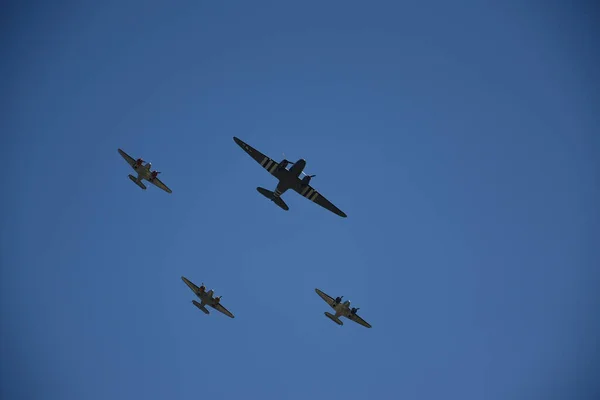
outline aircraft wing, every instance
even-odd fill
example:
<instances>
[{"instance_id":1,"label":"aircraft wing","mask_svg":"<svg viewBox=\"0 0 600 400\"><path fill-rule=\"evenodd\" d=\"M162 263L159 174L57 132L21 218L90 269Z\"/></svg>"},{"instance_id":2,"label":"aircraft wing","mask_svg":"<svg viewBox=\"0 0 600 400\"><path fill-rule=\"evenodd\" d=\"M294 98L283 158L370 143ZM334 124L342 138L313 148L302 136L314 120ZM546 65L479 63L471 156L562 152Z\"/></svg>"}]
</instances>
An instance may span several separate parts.
<instances>
[{"instance_id":1,"label":"aircraft wing","mask_svg":"<svg viewBox=\"0 0 600 400\"><path fill-rule=\"evenodd\" d=\"M357 323L368 328L371 328L372 326L356 314L350 314L346 317L351 320L352 320Z\"/></svg>"},{"instance_id":2,"label":"aircraft wing","mask_svg":"<svg viewBox=\"0 0 600 400\"><path fill-rule=\"evenodd\" d=\"M346 218L347 216L344 212L339 209L328 200L321 194L309 185L304 185L300 183L302 181L298 178L298 184L292 189L301 195L306 198L341 217Z\"/></svg>"},{"instance_id":3,"label":"aircraft wing","mask_svg":"<svg viewBox=\"0 0 600 400\"><path fill-rule=\"evenodd\" d=\"M134 159L121 149L118 149L119 154L121 155L132 168L135 164L135 159Z\"/></svg>"},{"instance_id":4,"label":"aircraft wing","mask_svg":"<svg viewBox=\"0 0 600 400\"><path fill-rule=\"evenodd\" d=\"M247 153L257 162L273 176L278 177L277 170L279 163L268 157L262 153L238 138L234 137L234 141Z\"/></svg>"},{"instance_id":5,"label":"aircraft wing","mask_svg":"<svg viewBox=\"0 0 600 400\"><path fill-rule=\"evenodd\" d=\"M318 289L315 289L315 292L326 302L333 308L334 308L334 306L335 300L330 296Z\"/></svg>"},{"instance_id":6,"label":"aircraft wing","mask_svg":"<svg viewBox=\"0 0 600 400\"><path fill-rule=\"evenodd\" d=\"M149 180L149 182L150 182L161 189L167 192L168 193L172 193L172 190L165 185L159 178L155 178L154 180Z\"/></svg>"},{"instance_id":7,"label":"aircraft wing","mask_svg":"<svg viewBox=\"0 0 600 400\"><path fill-rule=\"evenodd\" d=\"M196 294L198 294L199 288L198 286L197 286L186 278L182 276L181 278L186 285Z\"/></svg>"},{"instance_id":8,"label":"aircraft wing","mask_svg":"<svg viewBox=\"0 0 600 400\"><path fill-rule=\"evenodd\" d=\"M234 318L234 316L232 313L219 303L211 305L208 305L215 309L228 316L231 318Z\"/></svg>"}]
</instances>

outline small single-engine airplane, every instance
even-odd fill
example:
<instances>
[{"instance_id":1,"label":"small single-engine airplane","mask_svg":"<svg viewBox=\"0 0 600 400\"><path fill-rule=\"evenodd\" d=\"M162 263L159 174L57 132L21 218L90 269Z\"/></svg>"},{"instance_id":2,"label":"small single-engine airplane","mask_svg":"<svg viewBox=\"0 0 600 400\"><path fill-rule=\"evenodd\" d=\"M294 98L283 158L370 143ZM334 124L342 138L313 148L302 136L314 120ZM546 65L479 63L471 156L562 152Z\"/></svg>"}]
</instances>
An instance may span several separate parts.
<instances>
[{"instance_id":1,"label":"small single-engine airplane","mask_svg":"<svg viewBox=\"0 0 600 400\"><path fill-rule=\"evenodd\" d=\"M171 189L168 188L157 176L160 172L151 170L152 164L149 162L144 165L144 160L140 158L136 160L131 157L121 149L117 149L119 153L126 161L137 173L137 178L130 174L128 177L138 186L145 191L147 189L142 180L146 179L151 183L160 188L168 193L172 193Z\"/></svg>"},{"instance_id":2,"label":"small single-engine airplane","mask_svg":"<svg viewBox=\"0 0 600 400\"><path fill-rule=\"evenodd\" d=\"M339 325L343 325L343 322L338 318L343 316L359 324L368 328L371 328L372 326L364 320L357 314L358 308L350 308L350 301L347 300L342 303L343 296L337 297L334 299L317 288L315 290L317 294L335 310L335 315L328 312L324 313L327 317Z\"/></svg>"},{"instance_id":3,"label":"small single-engine airplane","mask_svg":"<svg viewBox=\"0 0 600 400\"><path fill-rule=\"evenodd\" d=\"M292 189L304 197L332 212L342 217L348 216L325 198L325 197L310 186L310 180L316 175L308 175L304 174L303 170L306 165L305 159L300 159L294 163L284 159L278 163L236 137L233 137L234 141L256 161L272 175L277 178L279 182L274 192L261 187L257 187L257 191L271 200L281 208L287 211L289 208L281 197L288 189ZM302 179L298 178L301 173L305 175ZM288 171L287 167L288 165L293 165Z\"/></svg>"},{"instance_id":4,"label":"small single-engine airplane","mask_svg":"<svg viewBox=\"0 0 600 400\"><path fill-rule=\"evenodd\" d=\"M213 298L214 291L212 289L206 292L206 288L203 283L200 287L197 286L186 278L182 276L181 278L188 287L200 298L201 302L197 302L196 300L192 300L192 303L206 314L210 312L206 309L205 305L209 306L234 319L234 315L222 305L220 304L220 300L222 296L215 297Z\"/></svg>"}]
</instances>

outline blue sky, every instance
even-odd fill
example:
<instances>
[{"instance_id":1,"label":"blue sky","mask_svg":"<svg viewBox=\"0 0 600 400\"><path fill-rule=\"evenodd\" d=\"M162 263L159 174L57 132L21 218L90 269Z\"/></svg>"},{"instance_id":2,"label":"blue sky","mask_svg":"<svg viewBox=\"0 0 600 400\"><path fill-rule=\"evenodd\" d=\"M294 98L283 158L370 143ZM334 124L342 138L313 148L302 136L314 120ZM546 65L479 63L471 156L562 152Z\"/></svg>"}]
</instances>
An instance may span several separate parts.
<instances>
[{"instance_id":1,"label":"blue sky","mask_svg":"<svg viewBox=\"0 0 600 400\"><path fill-rule=\"evenodd\" d=\"M591 398L597 392L599 316L598 230L599 226L597 36L593 26L595 11L578 6L485 5L481 2L206 2L104 2L73 3L23 2L8 7L2 18L3 117L0 121L4 187L0 245L1 374L0 397L60 399L146 398L285 398L472 399ZM256 192L257 185L272 189L277 182L233 143L235 135L274 159L305 159L315 187L349 216L341 219L291 192L283 195L291 210L285 213ZM127 179L130 169L117 153L117 147L151 162L174 192L171 196L153 187L143 192ZM315 287L351 300L374 329L367 329L348 321L340 328L324 317L327 306L314 292ZM194 296L179 277L212 287L236 317L232 320L216 313L206 316L190 304Z\"/></svg>"}]
</instances>

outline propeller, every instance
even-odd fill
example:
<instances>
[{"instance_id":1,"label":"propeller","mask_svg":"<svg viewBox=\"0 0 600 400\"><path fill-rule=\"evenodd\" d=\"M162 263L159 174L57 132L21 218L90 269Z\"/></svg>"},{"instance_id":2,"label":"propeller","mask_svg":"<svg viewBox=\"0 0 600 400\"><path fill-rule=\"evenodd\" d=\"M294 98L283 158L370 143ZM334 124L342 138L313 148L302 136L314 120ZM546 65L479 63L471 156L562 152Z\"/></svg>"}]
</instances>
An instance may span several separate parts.
<instances>
[{"instance_id":1,"label":"propeller","mask_svg":"<svg viewBox=\"0 0 600 400\"><path fill-rule=\"evenodd\" d=\"M310 177L311 178L315 177L317 175L307 175L303 170L301 173L306 176Z\"/></svg>"}]
</instances>

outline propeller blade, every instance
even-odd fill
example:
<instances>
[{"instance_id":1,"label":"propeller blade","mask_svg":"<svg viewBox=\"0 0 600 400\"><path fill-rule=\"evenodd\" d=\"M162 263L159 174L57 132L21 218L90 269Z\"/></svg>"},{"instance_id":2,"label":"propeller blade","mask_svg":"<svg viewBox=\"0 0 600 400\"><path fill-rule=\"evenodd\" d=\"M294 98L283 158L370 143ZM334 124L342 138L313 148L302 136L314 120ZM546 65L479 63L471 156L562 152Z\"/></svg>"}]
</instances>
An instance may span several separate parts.
<instances>
[{"instance_id":1,"label":"propeller blade","mask_svg":"<svg viewBox=\"0 0 600 400\"><path fill-rule=\"evenodd\" d=\"M316 176L317 175L307 175L303 170L301 173L306 176L308 176L312 178Z\"/></svg>"}]
</instances>

